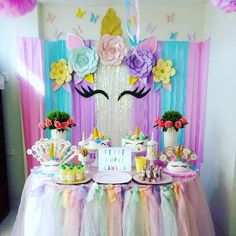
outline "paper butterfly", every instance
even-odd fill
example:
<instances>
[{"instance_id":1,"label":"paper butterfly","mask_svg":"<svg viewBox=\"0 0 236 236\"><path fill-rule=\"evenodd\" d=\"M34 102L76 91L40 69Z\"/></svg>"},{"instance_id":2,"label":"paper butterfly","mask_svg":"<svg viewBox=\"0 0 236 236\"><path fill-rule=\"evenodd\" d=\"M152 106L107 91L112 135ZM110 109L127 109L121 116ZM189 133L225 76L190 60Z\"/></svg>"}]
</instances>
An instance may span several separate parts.
<instances>
[{"instance_id":1,"label":"paper butterfly","mask_svg":"<svg viewBox=\"0 0 236 236\"><path fill-rule=\"evenodd\" d=\"M57 39L59 39L63 34L63 32L59 31L57 27L54 31L53 36Z\"/></svg>"},{"instance_id":2,"label":"paper butterfly","mask_svg":"<svg viewBox=\"0 0 236 236\"><path fill-rule=\"evenodd\" d=\"M78 36L82 34L83 32L80 27L79 25L77 26L72 28L73 32L77 35L78 35Z\"/></svg>"},{"instance_id":3,"label":"paper butterfly","mask_svg":"<svg viewBox=\"0 0 236 236\"><path fill-rule=\"evenodd\" d=\"M86 11L84 11L80 8L78 8L76 13L76 17L81 18L85 15Z\"/></svg>"},{"instance_id":4,"label":"paper butterfly","mask_svg":"<svg viewBox=\"0 0 236 236\"><path fill-rule=\"evenodd\" d=\"M178 32L171 32L170 35L169 39L172 40L174 40L174 42L177 38Z\"/></svg>"},{"instance_id":5,"label":"paper butterfly","mask_svg":"<svg viewBox=\"0 0 236 236\"><path fill-rule=\"evenodd\" d=\"M151 34L157 29L157 27L155 24L154 27L150 21L149 24L148 24L146 29L146 33Z\"/></svg>"},{"instance_id":6,"label":"paper butterfly","mask_svg":"<svg viewBox=\"0 0 236 236\"><path fill-rule=\"evenodd\" d=\"M137 25L137 21L135 15L133 18L129 18L128 21L131 28L132 25L136 26Z\"/></svg>"},{"instance_id":7,"label":"paper butterfly","mask_svg":"<svg viewBox=\"0 0 236 236\"><path fill-rule=\"evenodd\" d=\"M171 13L169 16L167 13L166 18L166 22L171 23L169 22L174 22L175 13Z\"/></svg>"},{"instance_id":8,"label":"paper butterfly","mask_svg":"<svg viewBox=\"0 0 236 236\"><path fill-rule=\"evenodd\" d=\"M190 41L195 41L196 39L196 32L191 32L193 33L187 33L188 39Z\"/></svg>"},{"instance_id":9,"label":"paper butterfly","mask_svg":"<svg viewBox=\"0 0 236 236\"><path fill-rule=\"evenodd\" d=\"M99 18L99 15L96 16L94 13L91 13L90 20L90 22L95 24L96 23L98 18Z\"/></svg>"},{"instance_id":10,"label":"paper butterfly","mask_svg":"<svg viewBox=\"0 0 236 236\"><path fill-rule=\"evenodd\" d=\"M47 21L48 23L52 24L56 17L56 15L52 15L52 13L50 12L48 12Z\"/></svg>"}]
</instances>

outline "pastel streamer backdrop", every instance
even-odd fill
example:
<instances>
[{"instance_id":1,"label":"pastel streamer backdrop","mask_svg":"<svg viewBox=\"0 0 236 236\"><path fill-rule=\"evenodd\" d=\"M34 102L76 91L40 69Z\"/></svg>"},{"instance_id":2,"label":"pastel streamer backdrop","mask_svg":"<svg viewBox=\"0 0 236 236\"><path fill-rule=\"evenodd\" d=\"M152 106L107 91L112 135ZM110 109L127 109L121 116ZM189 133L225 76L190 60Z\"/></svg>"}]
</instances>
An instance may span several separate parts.
<instances>
[{"instance_id":1,"label":"pastel streamer backdrop","mask_svg":"<svg viewBox=\"0 0 236 236\"><path fill-rule=\"evenodd\" d=\"M163 137L160 138L161 130L153 129L153 125L155 118L159 117L167 110L174 109L179 111L189 119L189 125L184 130L180 130L179 143L184 144L188 147L192 148L198 154L199 158L195 163L199 168L203 158L203 148L205 120L208 64L210 40L198 43L192 42L157 42L157 50L155 54L156 59L161 58L173 60L173 66L176 70L176 75L171 78L172 88L171 92L163 88L155 93L152 83L152 76L149 76L145 90L151 87L151 90L147 96L141 99L134 98L131 107L131 124L130 129L134 129L136 125L147 135L151 136L152 131L156 140L161 141L160 146L163 150ZM71 82L71 93L61 88L55 92L52 89L52 81L49 77L50 68L50 64L62 58L67 58L67 51L65 41L49 42L45 41L37 44L37 52L32 45L35 39L28 39L22 39L23 43L19 43L20 50L19 59L20 57L25 71L24 76L20 76L20 89L21 97L22 117L26 147L29 148L43 134L37 127L37 123L45 117L47 113L53 109L59 109L69 112L75 119L77 126L72 129L72 142L76 145L81 138L84 130L88 135L96 125L97 114L95 114L95 99L98 99L98 95L89 98L85 98L79 95L75 90L74 82ZM86 41L86 45L90 47L93 45L93 41ZM32 168L35 163L31 161L28 164L28 169ZM82 85L87 85L86 80L81 83L76 85L78 88ZM45 101L45 109L40 104ZM39 63L35 63L34 52L38 62ZM34 108L40 106L36 113ZM37 82L40 82L42 89L39 87ZM36 105L27 105L29 102ZM106 92L112 93L112 86L110 91ZM144 87L138 84L135 86ZM35 77L30 76L33 73ZM35 94L41 94L37 97ZM36 80L31 79L36 77Z\"/></svg>"}]
</instances>

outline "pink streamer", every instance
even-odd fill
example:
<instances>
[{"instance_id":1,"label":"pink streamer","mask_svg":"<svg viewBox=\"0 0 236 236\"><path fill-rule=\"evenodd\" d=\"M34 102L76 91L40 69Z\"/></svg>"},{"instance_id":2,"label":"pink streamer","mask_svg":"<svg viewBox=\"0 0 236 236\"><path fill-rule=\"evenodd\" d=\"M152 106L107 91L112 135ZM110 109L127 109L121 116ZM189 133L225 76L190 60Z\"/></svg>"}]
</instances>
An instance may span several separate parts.
<instances>
[{"instance_id":1,"label":"pink streamer","mask_svg":"<svg viewBox=\"0 0 236 236\"><path fill-rule=\"evenodd\" d=\"M0 15L4 15L10 17L19 17L24 15L29 12L30 12L34 9L37 4L37 0L0 0Z\"/></svg>"},{"instance_id":2,"label":"pink streamer","mask_svg":"<svg viewBox=\"0 0 236 236\"><path fill-rule=\"evenodd\" d=\"M215 6L227 13L234 12L236 11L236 0L210 0L214 6Z\"/></svg>"},{"instance_id":3,"label":"pink streamer","mask_svg":"<svg viewBox=\"0 0 236 236\"><path fill-rule=\"evenodd\" d=\"M24 38L20 38L18 41L18 55L19 60L18 63L19 83L20 91L21 107L23 126L25 148L26 150L30 148L40 137L43 137L43 131L38 128L38 122L44 118L44 84L43 49L43 43L40 39ZM27 156L27 169L29 174L31 169L39 164L33 157Z\"/></svg>"},{"instance_id":4,"label":"pink streamer","mask_svg":"<svg viewBox=\"0 0 236 236\"><path fill-rule=\"evenodd\" d=\"M203 149L204 137L205 121L206 107L207 87L208 71L209 55L210 43L210 39L206 40L207 41L197 43L195 42L190 42L189 48L188 63L187 87L186 116L189 121L189 125L184 129L185 133L185 140L184 145L188 147L193 149L198 155L198 160L193 163L199 167L203 160Z\"/></svg>"},{"instance_id":5,"label":"pink streamer","mask_svg":"<svg viewBox=\"0 0 236 236\"><path fill-rule=\"evenodd\" d=\"M122 235L122 204L121 191L121 187L119 186L114 186L114 190L116 194L116 201L112 202L111 203L107 197L108 211L108 218L109 236L118 236Z\"/></svg>"}]
</instances>

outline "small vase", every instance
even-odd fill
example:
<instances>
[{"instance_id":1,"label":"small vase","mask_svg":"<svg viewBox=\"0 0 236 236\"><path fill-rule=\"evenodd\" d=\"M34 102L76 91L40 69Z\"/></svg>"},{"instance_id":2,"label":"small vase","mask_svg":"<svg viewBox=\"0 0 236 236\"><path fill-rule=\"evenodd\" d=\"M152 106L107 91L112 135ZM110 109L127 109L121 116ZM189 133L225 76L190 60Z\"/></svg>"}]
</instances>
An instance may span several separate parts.
<instances>
[{"instance_id":1,"label":"small vase","mask_svg":"<svg viewBox=\"0 0 236 236\"><path fill-rule=\"evenodd\" d=\"M62 139L66 140L66 130L62 131L58 131L57 129L52 129L51 132L51 138L54 139Z\"/></svg>"},{"instance_id":2,"label":"small vase","mask_svg":"<svg viewBox=\"0 0 236 236\"><path fill-rule=\"evenodd\" d=\"M172 147L178 146L177 145L178 135L178 131L176 131L174 127L170 127L172 128L168 128L166 132L164 132L164 147L166 148L171 146Z\"/></svg>"}]
</instances>

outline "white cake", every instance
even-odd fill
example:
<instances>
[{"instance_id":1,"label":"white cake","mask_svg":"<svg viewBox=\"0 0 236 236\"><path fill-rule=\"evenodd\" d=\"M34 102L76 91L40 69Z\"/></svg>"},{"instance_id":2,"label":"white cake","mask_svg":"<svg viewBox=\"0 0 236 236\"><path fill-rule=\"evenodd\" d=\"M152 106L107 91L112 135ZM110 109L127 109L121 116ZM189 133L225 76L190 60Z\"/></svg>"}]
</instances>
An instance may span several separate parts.
<instances>
[{"instance_id":1,"label":"white cake","mask_svg":"<svg viewBox=\"0 0 236 236\"><path fill-rule=\"evenodd\" d=\"M42 164L41 169L43 173L48 174L58 174L59 172L60 164L62 164L58 161L54 160L49 160L51 161L47 161Z\"/></svg>"},{"instance_id":2,"label":"white cake","mask_svg":"<svg viewBox=\"0 0 236 236\"><path fill-rule=\"evenodd\" d=\"M137 126L134 133L130 132L122 138L121 142L121 146L125 147L129 147L131 148L133 152L139 152L146 151L147 149L147 144L148 138L141 132L139 132L139 128L138 130Z\"/></svg>"},{"instance_id":3,"label":"white cake","mask_svg":"<svg viewBox=\"0 0 236 236\"><path fill-rule=\"evenodd\" d=\"M98 132L97 128L94 128L94 132L90 134L90 136L86 141L83 135L83 137L82 141L79 142L79 146L85 148L90 151L95 151L99 149L99 148L106 147L111 147L112 143L110 138L107 136L105 136L101 133L103 132Z\"/></svg>"},{"instance_id":4,"label":"white cake","mask_svg":"<svg viewBox=\"0 0 236 236\"><path fill-rule=\"evenodd\" d=\"M191 171L191 169L189 167L188 163L187 163L180 161L172 161L168 163L167 167L166 167L169 172L174 173L183 173Z\"/></svg>"}]
</instances>

